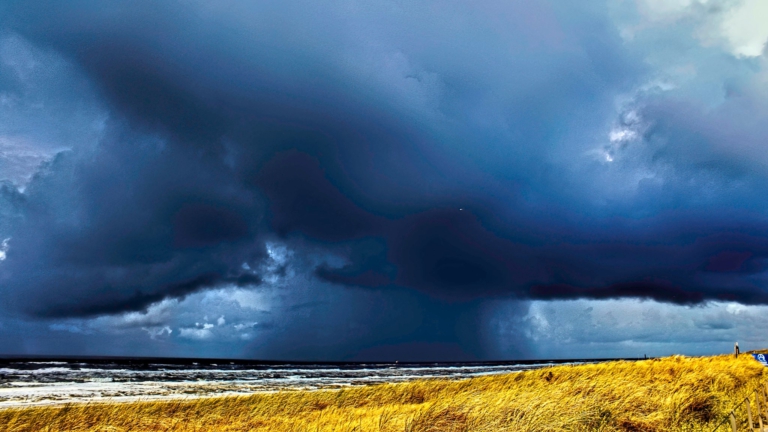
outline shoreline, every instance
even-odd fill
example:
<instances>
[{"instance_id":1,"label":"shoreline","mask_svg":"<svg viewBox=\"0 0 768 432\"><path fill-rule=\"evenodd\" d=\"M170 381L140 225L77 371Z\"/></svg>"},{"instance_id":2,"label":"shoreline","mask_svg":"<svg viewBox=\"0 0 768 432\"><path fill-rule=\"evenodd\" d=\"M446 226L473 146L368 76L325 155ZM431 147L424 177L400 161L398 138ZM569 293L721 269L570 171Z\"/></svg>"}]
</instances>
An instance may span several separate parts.
<instances>
[{"instance_id":1,"label":"shoreline","mask_svg":"<svg viewBox=\"0 0 768 432\"><path fill-rule=\"evenodd\" d=\"M303 430L324 431L355 430L361 432L392 431L482 430L492 432L509 430L636 431L710 430L758 385L764 385L768 376L766 368L749 356L722 355L710 357L691 357L675 356L634 362L622 361L589 364L563 365L511 373L478 376L467 379L418 379L402 383L346 387L340 390L308 391L282 391L234 397L213 397L110 403L70 404L65 407L33 406L0 410L0 424L7 425L7 431L70 430L92 432L108 429L115 432L134 430L207 431L290 431Z\"/></svg>"},{"instance_id":2,"label":"shoreline","mask_svg":"<svg viewBox=\"0 0 768 432\"><path fill-rule=\"evenodd\" d=\"M139 370L80 368L72 371L61 367L30 370L0 368L0 389L0 409L19 408L30 406L61 406L69 404L106 403L126 403L144 401L165 401L260 394L289 391L334 390L379 384L408 382L421 379L435 379L458 380L475 377L510 373L547 367L552 364L538 364L524 365L484 366L479 367L465 366L433 367L366 368L346 370L337 368L232 370L214 369Z\"/></svg>"}]
</instances>

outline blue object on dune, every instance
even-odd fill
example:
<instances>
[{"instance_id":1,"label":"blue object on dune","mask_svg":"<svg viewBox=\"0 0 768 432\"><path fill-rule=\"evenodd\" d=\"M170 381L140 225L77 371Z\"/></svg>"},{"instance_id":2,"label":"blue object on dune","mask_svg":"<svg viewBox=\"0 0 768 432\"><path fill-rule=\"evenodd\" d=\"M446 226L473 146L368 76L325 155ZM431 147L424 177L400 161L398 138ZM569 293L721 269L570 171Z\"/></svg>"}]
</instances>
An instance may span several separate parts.
<instances>
[{"instance_id":1,"label":"blue object on dune","mask_svg":"<svg viewBox=\"0 0 768 432\"><path fill-rule=\"evenodd\" d=\"M757 361L758 361L764 366L768 367L768 358L766 354L752 354Z\"/></svg>"}]
</instances>

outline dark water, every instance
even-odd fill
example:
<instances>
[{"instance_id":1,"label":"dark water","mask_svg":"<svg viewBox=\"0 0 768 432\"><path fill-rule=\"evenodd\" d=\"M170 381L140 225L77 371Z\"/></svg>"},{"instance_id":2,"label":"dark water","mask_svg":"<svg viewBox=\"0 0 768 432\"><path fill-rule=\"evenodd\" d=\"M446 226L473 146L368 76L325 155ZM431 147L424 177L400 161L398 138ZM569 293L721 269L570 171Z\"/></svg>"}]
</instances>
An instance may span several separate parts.
<instances>
[{"instance_id":1,"label":"dark water","mask_svg":"<svg viewBox=\"0 0 768 432\"><path fill-rule=\"evenodd\" d=\"M391 382L399 382L422 378L436 378L459 379L492 374L507 373L565 363L595 362L603 360L564 360L464 363L344 363L262 362L243 360L209 359L129 358L0 358L0 407L10 406L104 400L158 399L166 398L196 397L298 389L322 389Z\"/></svg>"}]
</instances>

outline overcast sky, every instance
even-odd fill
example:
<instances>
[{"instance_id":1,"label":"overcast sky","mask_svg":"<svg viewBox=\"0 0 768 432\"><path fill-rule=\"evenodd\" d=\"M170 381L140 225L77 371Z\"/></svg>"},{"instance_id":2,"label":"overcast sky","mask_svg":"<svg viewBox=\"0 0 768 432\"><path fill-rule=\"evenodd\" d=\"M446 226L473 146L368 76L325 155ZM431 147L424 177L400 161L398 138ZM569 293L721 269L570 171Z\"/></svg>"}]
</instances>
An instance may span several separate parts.
<instances>
[{"instance_id":1,"label":"overcast sky","mask_svg":"<svg viewBox=\"0 0 768 432\"><path fill-rule=\"evenodd\" d=\"M162 1L10 0L0 3L0 354L68 354L230 357L314 360L444 360L603 357L728 352L738 339L743 349L768 347L768 336L761 330L768 307L768 6L764 0L448 1L278 1L192 0Z\"/></svg>"}]
</instances>

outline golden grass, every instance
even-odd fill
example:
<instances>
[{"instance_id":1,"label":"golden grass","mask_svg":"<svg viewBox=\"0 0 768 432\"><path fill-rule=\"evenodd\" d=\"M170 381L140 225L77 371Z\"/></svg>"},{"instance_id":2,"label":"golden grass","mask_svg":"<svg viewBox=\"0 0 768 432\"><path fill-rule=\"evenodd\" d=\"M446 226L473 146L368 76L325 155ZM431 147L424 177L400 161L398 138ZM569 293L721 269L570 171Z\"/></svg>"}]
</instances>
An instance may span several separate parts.
<instances>
[{"instance_id":1,"label":"golden grass","mask_svg":"<svg viewBox=\"0 0 768 432\"><path fill-rule=\"evenodd\" d=\"M764 368L749 356L743 355L738 359L728 356L689 358L679 356L633 362L621 361L589 365L561 366L518 373L479 377L461 381L427 380L326 391L289 391L240 397L223 397L182 401L138 402L103 404L73 404L62 407L35 407L0 410L0 429L11 431L212 431L397 431L402 432L473 431L673 431L708 430L763 380Z\"/></svg>"}]
</instances>

